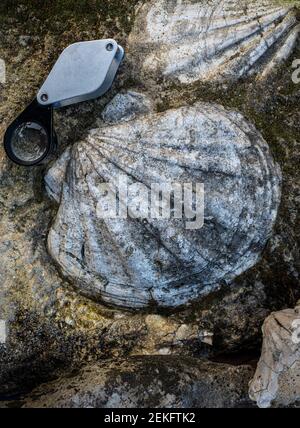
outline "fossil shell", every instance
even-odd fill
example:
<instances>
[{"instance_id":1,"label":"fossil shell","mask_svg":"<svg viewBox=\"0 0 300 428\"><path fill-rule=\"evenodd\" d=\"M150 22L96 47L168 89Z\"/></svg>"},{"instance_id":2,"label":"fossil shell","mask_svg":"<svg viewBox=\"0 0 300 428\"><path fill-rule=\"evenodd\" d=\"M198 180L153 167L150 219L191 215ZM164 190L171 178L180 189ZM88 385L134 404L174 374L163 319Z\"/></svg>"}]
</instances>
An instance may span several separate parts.
<instances>
[{"instance_id":1,"label":"fossil shell","mask_svg":"<svg viewBox=\"0 0 300 428\"><path fill-rule=\"evenodd\" d=\"M273 68L288 57L294 48L300 29L294 9L290 7L280 7L278 1L258 0L249 2L244 0L214 0L210 1L176 0L155 0L144 4L138 11L133 29L130 36L129 51L132 55L132 61L135 69L139 68L144 72L177 79L182 83L191 83L199 80L204 81L217 81L237 79L257 72L259 78L264 78L271 72Z\"/></svg>"},{"instance_id":2,"label":"fossil shell","mask_svg":"<svg viewBox=\"0 0 300 428\"><path fill-rule=\"evenodd\" d=\"M276 216L280 198L280 173L270 154L268 146L256 129L237 112L229 111L220 106L206 103L198 103L192 106L179 108L162 113L151 113L128 122L110 125L91 131L87 139L74 145L47 173L46 182L49 194L61 204L49 234L48 242L49 251L64 273L84 295L112 304L132 308L141 308L154 304L165 307L177 307L218 289L222 282L231 280L257 262L271 232ZM105 219L97 217L97 206L104 196L100 189L102 182L118 183L120 173L124 174L130 184L140 182L150 188L151 183L203 183L205 188L205 221L203 227L195 230L186 229L186 219L123 219ZM128 203L120 197L123 207Z\"/></svg>"}]
</instances>

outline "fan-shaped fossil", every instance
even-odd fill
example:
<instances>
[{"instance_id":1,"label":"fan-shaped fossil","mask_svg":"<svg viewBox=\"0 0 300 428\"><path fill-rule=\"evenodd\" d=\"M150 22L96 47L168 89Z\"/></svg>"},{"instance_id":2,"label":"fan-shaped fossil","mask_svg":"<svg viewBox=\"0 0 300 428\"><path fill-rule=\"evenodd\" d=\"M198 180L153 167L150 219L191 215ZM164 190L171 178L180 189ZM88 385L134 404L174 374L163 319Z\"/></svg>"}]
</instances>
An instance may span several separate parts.
<instances>
[{"instance_id":1,"label":"fan-shaped fossil","mask_svg":"<svg viewBox=\"0 0 300 428\"><path fill-rule=\"evenodd\" d=\"M86 141L75 144L49 171L46 177L47 190L60 204L56 219L50 231L48 241L49 251L64 273L83 294L112 304L126 307L139 308L154 304L167 307L175 307L191 301L218 288L223 281L229 281L256 263L272 230L280 198L280 173L269 152L268 146L256 129L237 112L229 111L220 106L204 103L198 103L192 106L179 108L162 113L152 113L125 123L111 125L91 131ZM120 174L130 183L143 183L148 190L152 183L160 184L164 190L165 183L203 183L205 191L204 224L202 228L188 228L186 218L126 218L104 218L98 215L98 206L105 198L102 188L103 181L117 186ZM125 196L118 194L119 202L123 207L129 204Z\"/></svg>"},{"instance_id":2,"label":"fan-shaped fossil","mask_svg":"<svg viewBox=\"0 0 300 428\"><path fill-rule=\"evenodd\" d=\"M130 36L129 54L131 52L135 69L140 68L145 72L178 79L182 83L189 83L197 81L212 81L234 79L256 73L261 78L265 77L276 65L287 58L294 48L300 29L294 8L287 6L289 2L281 2L284 6L279 6L281 1L263 0L248 1L242 0L204 0L200 1L190 0L155 0L144 4L138 11L133 30Z\"/></svg>"}]
</instances>

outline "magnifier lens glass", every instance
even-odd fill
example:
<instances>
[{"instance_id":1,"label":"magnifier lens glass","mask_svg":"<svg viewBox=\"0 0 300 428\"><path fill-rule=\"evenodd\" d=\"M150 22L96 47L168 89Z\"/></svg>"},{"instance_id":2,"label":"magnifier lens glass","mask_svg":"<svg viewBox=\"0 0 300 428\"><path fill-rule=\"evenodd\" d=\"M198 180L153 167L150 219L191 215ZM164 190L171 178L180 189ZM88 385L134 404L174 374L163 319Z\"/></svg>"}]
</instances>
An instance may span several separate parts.
<instances>
[{"instance_id":1,"label":"magnifier lens glass","mask_svg":"<svg viewBox=\"0 0 300 428\"><path fill-rule=\"evenodd\" d=\"M40 124L33 122L24 122L16 128L13 134L11 141L11 149L15 157L19 159L24 162L33 162L39 159L47 152L49 143L48 140L48 135L46 131Z\"/></svg>"}]
</instances>

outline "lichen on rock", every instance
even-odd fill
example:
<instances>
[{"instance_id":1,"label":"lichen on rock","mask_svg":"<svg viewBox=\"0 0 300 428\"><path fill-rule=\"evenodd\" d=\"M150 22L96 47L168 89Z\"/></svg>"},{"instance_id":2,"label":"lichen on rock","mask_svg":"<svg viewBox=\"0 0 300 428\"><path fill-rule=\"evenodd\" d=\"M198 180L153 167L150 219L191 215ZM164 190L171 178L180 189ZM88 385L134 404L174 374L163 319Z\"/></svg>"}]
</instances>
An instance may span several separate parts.
<instances>
[{"instance_id":1,"label":"lichen on rock","mask_svg":"<svg viewBox=\"0 0 300 428\"><path fill-rule=\"evenodd\" d=\"M247 394L247 385L253 369L249 366L232 367L224 364L217 364L190 358L183 358L160 356L150 357L137 357L119 360L108 360L97 365L90 365L83 368L77 375L59 379L54 382L41 386L35 390L25 399L24 408L155 408L188 408L251 407Z\"/></svg>"}]
</instances>

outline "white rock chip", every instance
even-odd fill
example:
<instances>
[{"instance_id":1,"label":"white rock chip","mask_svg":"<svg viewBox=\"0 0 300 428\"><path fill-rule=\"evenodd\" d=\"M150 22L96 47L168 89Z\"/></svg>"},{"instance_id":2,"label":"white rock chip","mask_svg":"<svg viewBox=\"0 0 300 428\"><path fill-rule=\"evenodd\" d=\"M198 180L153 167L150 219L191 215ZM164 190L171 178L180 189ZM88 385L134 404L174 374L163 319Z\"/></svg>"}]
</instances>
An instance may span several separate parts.
<instances>
[{"instance_id":1,"label":"white rock chip","mask_svg":"<svg viewBox=\"0 0 300 428\"><path fill-rule=\"evenodd\" d=\"M138 10L133 30L130 36L129 52L132 56L132 61L134 68L155 75L179 80L183 85L199 81L213 81L234 80L257 72L259 77L266 77L274 67L286 59L291 53L295 46L300 29L297 20L295 11L289 6L289 2L281 2L285 6L280 6L280 1L264 0L255 0L250 2L245 0L204 0L200 1L190 0L153 0L143 4Z\"/></svg>"},{"instance_id":2,"label":"white rock chip","mask_svg":"<svg viewBox=\"0 0 300 428\"><path fill-rule=\"evenodd\" d=\"M4 60L2 59L0 59L0 84L5 84L6 82L6 65Z\"/></svg>"},{"instance_id":3,"label":"white rock chip","mask_svg":"<svg viewBox=\"0 0 300 428\"><path fill-rule=\"evenodd\" d=\"M0 319L0 346L2 343L2 345L6 343L7 336L7 332L6 329L7 329L6 325L6 321Z\"/></svg>"},{"instance_id":4,"label":"white rock chip","mask_svg":"<svg viewBox=\"0 0 300 428\"><path fill-rule=\"evenodd\" d=\"M259 407L265 408L273 406L276 407L283 407L300 403L300 305L294 309L289 309L274 313L265 321L263 328L263 334L264 338L261 358L259 362L255 376L250 385L250 398L257 403Z\"/></svg>"},{"instance_id":5,"label":"white rock chip","mask_svg":"<svg viewBox=\"0 0 300 428\"><path fill-rule=\"evenodd\" d=\"M280 171L272 159L268 146L256 129L237 112L229 111L220 106L204 103L198 103L192 106L180 108L157 114L152 113L131 121L99 128L91 131L87 139L74 145L47 173L46 182L49 193L60 205L56 219L50 230L48 241L49 251L64 273L82 293L97 300L125 307L140 308L152 305L167 307L180 306L218 289L221 283L230 281L256 263L272 231L280 199ZM134 197L125 198L119 195L120 207L129 208L131 216L125 219L99 218L99 204L103 207L106 199L101 187L104 182L110 182L111 188L118 184L120 175L129 185L141 183L149 190L152 183L159 184L165 191L167 183L203 183L205 191L205 220L203 228L189 229L187 218L143 219L132 218Z\"/></svg>"}]
</instances>

